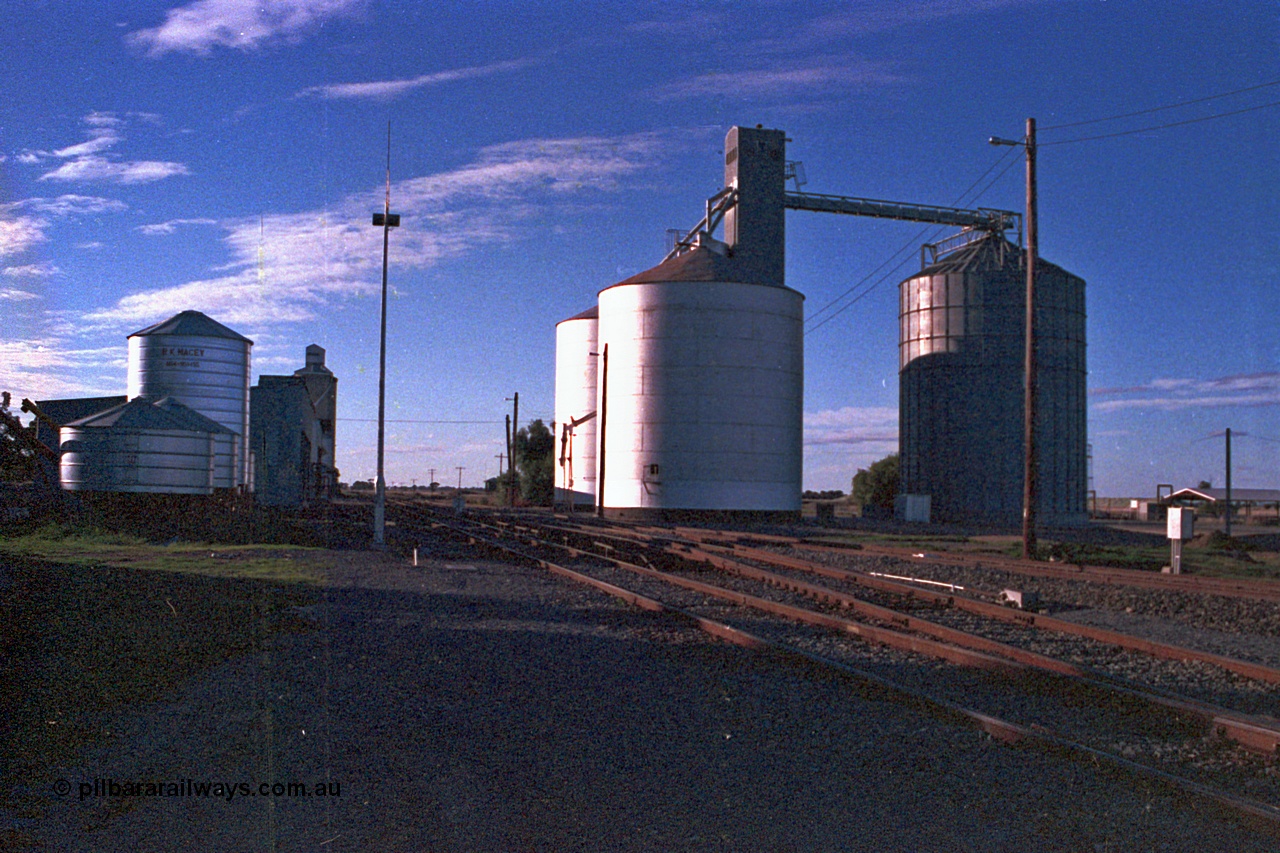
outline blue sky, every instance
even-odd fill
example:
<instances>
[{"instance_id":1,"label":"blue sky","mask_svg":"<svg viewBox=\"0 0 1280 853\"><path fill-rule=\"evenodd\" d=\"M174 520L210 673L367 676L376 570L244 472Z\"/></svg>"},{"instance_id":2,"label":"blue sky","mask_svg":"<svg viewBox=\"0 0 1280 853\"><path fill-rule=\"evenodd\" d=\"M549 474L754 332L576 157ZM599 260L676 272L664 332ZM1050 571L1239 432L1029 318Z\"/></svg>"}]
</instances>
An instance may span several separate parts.
<instances>
[{"instance_id":1,"label":"blue sky","mask_svg":"<svg viewBox=\"0 0 1280 853\"><path fill-rule=\"evenodd\" d=\"M721 182L723 135L733 123L786 129L813 191L934 204L1022 209L1023 184L1017 151L985 144L991 134L1018 138L1028 115L1040 122L1041 255L1087 279L1090 440L1099 495L1148 495L1158 482L1222 484L1222 429L1248 434L1233 442L1236 486L1280 487L1280 201L1280 54L1280 12L1272 2L1100 2L1096 0L867 0L863 2L389 3L368 0L99 2L43 0L9 14L0 41L6 95L0 105L0 388L37 398L124 393L127 334L192 307L254 339L253 373L291 373L312 341L325 347L339 384L338 463L346 480L374 475L380 234L368 217L382 206L387 120L392 122L392 205L404 222L391 236L387 472L390 483L437 480L473 484L496 473L508 396L520 392L522 419L553 416L554 323L591 306L598 290L661 261L665 229L692 226ZM854 471L897 447L896 283L918 269L919 243L939 232L914 224L789 212L787 283L807 296L805 487L846 489ZM1166 107L1111 121L1063 125Z\"/></svg>"}]
</instances>

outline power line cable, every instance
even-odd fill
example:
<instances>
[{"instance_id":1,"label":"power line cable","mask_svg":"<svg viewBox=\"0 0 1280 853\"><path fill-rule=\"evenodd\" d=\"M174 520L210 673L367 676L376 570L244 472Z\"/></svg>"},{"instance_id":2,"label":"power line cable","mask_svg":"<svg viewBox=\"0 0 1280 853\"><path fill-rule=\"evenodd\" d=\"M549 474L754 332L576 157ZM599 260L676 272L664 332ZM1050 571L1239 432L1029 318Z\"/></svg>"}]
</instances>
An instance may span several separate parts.
<instances>
[{"instance_id":1,"label":"power line cable","mask_svg":"<svg viewBox=\"0 0 1280 853\"><path fill-rule=\"evenodd\" d=\"M388 423L442 424L453 424L457 425L466 424L500 424L505 421L493 420L445 420L423 419L384 419ZM378 419L372 418L337 418L338 421L357 422L371 422L376 423Z\"/></svg>"},{"instance_id":2,"label":"power line cable","mask_svg":"<svg viewBox=\"0 0 1280 853\"><path fill-rule=\"evenodd\" d=\"M833 299L805 320L809 332L815 331L872 291L890 275L904 264L907 258L901 260L884 275L852 300L824 319L817 322L817 318L847 297L873 277L887 264L892 262L897 256L911 248L922 240L926 242L930 239L930 228L926 227L919 232L887 257L882 263L840 295ZM958 207L969 194L976 187L1013 152L1014 148L1006 148L999 158L958 196L952 207ZM1018 161L1014 160L972 199L971 203L979 198ZM936 236L943 229L932 229L932 235Z\"/></svg>"},{"instance_id":3,"label":"power line cable","mask_svg":"<svg viewBox=\"0 0 1280 853\"><path fill-rule=\"evenodd\" d=\"M1079 138L1038 143L1037 147L1053 146L1120 137L1169 128L1209 121L1280 106L1280 101L1277 101L1217 114L1131 130Z\"/></svg>"},{"instance_id":4,"label":"power line cable","mask_svg":"<svg viewBox=\"0 0 1280 853\"><path fill-rule=\"evenodd\" d=\"M1040 126L1040 131L1047 131L1098 123L1126 118L1158 112L1204 102L1270 87L1280 85L1280 80L1275 80L1252 86L1157 107L1109 116L1054 125Z\"/></svg>"}]
</instances>

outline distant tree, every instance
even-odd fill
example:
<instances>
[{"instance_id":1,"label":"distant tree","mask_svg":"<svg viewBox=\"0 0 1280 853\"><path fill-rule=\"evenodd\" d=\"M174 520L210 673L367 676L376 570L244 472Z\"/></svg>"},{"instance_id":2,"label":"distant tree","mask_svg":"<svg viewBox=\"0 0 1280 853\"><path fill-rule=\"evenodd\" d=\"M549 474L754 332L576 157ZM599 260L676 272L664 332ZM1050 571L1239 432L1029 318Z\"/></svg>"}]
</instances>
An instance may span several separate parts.
<instances>
[{"instance_id":1,"label":"distant tree","mask_svg":"<svg viewBox=\"0 0 1280 853\"><path fill-rule=\"evenodd\" d=\"M351 484L351 489L354 491L373 491L375 488L375 483L371 480L366 480L364 481L356 481Z\"/></svg>"},{"instance_id":2,"label":"distant tree","mask_svg":"<svg viewBox=\"0 0 1280 853\"><path fill-rule=\"evenodd\" d=\"M524 501L533 505L551 505L554 493L555 441L553 432L539 418L517 432L515 443L516 468L521 496Z\"/></svg>"},{"instance_id":3,"label":"distant tree","mask_svg":"<svg viewBox=\"0 0 1280 853\"><path fill-rule=\"evenodd\" d=\"M1205 489L1209 489L1213 488L1212 483L1206 480L1202 480L1198 482L1197 488L1202 490Z\"/></svg>"},{"instance_id":4,"label":"distant tree","mask_svg":"<svg viewBox=\"0 0 1280 853\"><path fill-rule=\"evenodd\" d=\"M819 491L805 490L802 495L802 499L809 500L837 500L844 497L845 493L841 490L827 490Z\"/></svg>"},{"instance_id":5,"label":"distant tree","mask_svg":"<svg viewBox=\"0 0 1280 853\"><path fill-rule=\"evenodd\" d=\"M485 481L485 488L486 492L496 492L499 497L499 505L505 505L507 497L510 493L507 485L513 481L513 475L510 471L505 471L499 476L490 478Z\"/></svg>"},{"instance_id":6,"label":"distant tree","mask_svg":"<svg viewBox=\"0 0 1280 853\"><path fill-rule=\"evenodd\" d=\"M892 512L899 487L899 456L895 453L875 462L868 469L859 469L853 478L852 483L851 497L854 504L863 509L871 507Z\"/></svg>"}]
</instances>

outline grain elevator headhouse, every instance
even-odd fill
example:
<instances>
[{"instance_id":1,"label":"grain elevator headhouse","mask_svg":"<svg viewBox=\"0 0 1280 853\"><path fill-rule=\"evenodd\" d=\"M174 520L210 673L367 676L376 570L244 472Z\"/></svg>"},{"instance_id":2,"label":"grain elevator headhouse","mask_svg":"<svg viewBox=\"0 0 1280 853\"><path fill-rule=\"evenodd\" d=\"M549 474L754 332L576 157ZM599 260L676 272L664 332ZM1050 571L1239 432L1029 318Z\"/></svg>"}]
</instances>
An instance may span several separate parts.
<instances>
[{"instance_id":1,"label":"grain elevator headhouse","mask_svg":"<svg viewBox=\"0 0 1280 853\"><path fill-rule=\"evenodd\" d=\"M724 214L724 242L732 254L744 281L779 286L784 285L785 247L785 153L786 137L782 130L735 127L726 134L724 188L734 193L733 203Z\"/></svg>"}]
</instances>

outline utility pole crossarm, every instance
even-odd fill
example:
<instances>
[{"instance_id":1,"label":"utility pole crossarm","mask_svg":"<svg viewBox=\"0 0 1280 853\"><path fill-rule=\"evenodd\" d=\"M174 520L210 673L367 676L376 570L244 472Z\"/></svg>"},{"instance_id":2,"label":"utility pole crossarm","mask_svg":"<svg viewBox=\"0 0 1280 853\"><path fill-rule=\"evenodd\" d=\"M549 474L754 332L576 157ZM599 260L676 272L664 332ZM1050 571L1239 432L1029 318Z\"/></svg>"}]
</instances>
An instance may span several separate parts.
<instances>
[{"instance_id":1,"label":"utility pole crossarm","mask_svg":"<svg viewBox=\"0 0 1280 853\"><path fill-rule=\"evenodd\" d=\"M972 227L1001 232L1017 226L1022 216L1018 212L981 208L973 210L815 193L786 192L785 197L785 208L790 209L922 222L962 227Z\"/></svg>"}]
</instances>

